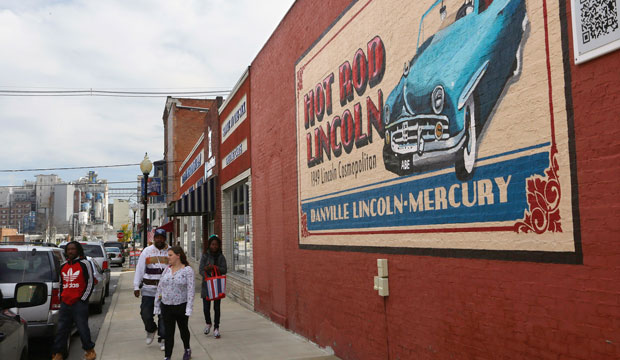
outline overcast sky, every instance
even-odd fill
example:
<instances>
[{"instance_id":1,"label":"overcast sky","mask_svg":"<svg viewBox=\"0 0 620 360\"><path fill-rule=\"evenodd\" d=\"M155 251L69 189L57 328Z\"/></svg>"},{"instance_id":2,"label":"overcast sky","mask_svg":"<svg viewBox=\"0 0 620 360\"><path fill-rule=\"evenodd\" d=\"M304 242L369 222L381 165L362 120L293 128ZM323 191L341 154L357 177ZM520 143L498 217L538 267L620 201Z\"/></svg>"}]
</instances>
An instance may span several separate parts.
<instances>
[{"instance_id":1,"label":"overcast sky","mask_svg":"<svg viewBox=\"0 0 620 360\"><path fill-rule=\"evenodd\" d=\"M186 0L182 1L136 0L0 0L0 90L64 90L87 89L132 91L194 91L231 89L254 58L295 0ZM72 97L18 97L0 96L0 170L139 163L147 151L152 161L163 158L163 112L166 98ZM88 170L38 172L0 173L0 186L19 185L25 180L33 180L36 173L57 173L65 182L86 175ZM140 168L96 169L100 177L113 181L135 180Z\"/></svg>"}]
</instances>

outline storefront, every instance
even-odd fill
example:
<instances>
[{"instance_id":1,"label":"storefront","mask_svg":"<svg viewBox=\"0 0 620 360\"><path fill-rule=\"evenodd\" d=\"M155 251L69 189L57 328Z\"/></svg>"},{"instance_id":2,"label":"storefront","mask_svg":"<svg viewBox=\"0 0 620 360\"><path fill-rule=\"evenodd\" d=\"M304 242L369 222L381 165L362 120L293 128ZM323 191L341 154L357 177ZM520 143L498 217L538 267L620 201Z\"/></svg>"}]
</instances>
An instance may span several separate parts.
<instances>
[{"instance_id":1,"label":"storefront","mask_svg":"<svg viewBox=\"0 0 620 360\"><path fill-rule=\"evenodd\" d=\"M203 250L202 241L205 232L209 233L209 222L205 221L213 214L215 198L213 194L215 179L205 181L205 143L203 134L193 148L191 152L179 168L179 187L181 195L174 205L175 227L175 245L180 245L185 251L189 261L193 263L199 262Z\"/></svg>"},{"instance_id":2,"label":"storefront","mask_svg":"<svg viewBox=\"0 0 620 360\"><path fill-rule=\"evenodd\" d=\"M253 307L254 303L253 276L253 251L251 207L251 159L249 150L250 144L249 82L249 67L239 81L226 101L220 108L219 113L221 121L220 126L220 160L221 168L220 173L222 208L222 230L223 250L228 262L228 295L235 298L241 302Z\"/></svg>"}]
</instances>

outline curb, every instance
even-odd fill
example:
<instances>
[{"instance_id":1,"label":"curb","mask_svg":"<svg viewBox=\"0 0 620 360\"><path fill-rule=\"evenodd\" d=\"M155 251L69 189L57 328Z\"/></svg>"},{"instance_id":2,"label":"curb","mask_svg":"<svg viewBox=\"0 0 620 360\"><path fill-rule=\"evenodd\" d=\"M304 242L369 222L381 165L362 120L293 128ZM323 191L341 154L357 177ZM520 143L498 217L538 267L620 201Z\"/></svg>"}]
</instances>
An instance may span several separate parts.
<instances>
[{"instance_id":1,"label":"curb","mask_svg":"<svg viewBox=\"0 0 620 360\"><path fill-rule=\"evenodd\" d=\"M122 272L119 278L118 284L115 290L110 307L109 308L101 328L99 332L98 338L96 339L95 350L98 359L102 359L103 352L109 331L111 322L115 311L115 308L118 302L122 287L121 288L122 283L121 278L125 272Z\"/></svg>"}]
</instances>

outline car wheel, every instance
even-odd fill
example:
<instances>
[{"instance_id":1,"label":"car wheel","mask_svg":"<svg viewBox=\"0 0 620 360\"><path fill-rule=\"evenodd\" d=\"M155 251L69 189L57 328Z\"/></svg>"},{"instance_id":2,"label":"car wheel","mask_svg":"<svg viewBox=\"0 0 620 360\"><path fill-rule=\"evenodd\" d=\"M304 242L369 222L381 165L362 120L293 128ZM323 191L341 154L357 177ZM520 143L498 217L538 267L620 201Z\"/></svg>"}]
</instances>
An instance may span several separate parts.
<instances>
[{"instance_id":1,"label":"car wheel","mask_svg":"<svg viewBox=\"0 0 620 360\"><path fill-rule=\"evenodd\" d=\"M93 306L93 313L97 314L101 314L103 310L103 306L105 303L105 296L102 296L100 302L97 304Z\"/></svg>"},{"instance_id":2,"label":"car wheel","mask_svg":"<svg viewBox=\"0 0 620 360\"><path fill-rule=\"evenodd\" d=\"M66 342L65 347L61 353L62 353L64 359L67 359L69 355L71 341L72 333L70 332L67 337L67 341Z\"/></svg>"},{"instance_id":3,"label":"car wheel","mask_svg":"<svg viewBox=\"0 0 620 360\"><path fill-rule=\"evenodd\" d=\"M523 49L522 48L523 44L519 44L518 48L516 52L514 61L511 69L512 71L512 76L515 77L519 76L521 72L522 68L522 63L521 65L522 59L522 53Z\"/></svg>"},{"instance_id":4,"label":"car wheel","mask_svg":"<svg viewBox=\"0 0 620 360\"><path fill-rule=\"evenodd\" d=\"M456 175L459 180L464 181L470 179L473 173L476 159L477 145L476 117L475 94L471 95L465 104L463 114L464 114L465 142L463 146L458 152L455 167Z\"/></svg>"},{"instance_id":5,"label":"car wheel","mask_svg":"<svg viewBox=\"0 0 620 360\"><path fill-rule=\"evenodd\" d=\"M106 297L110 295L109 288L109 281L106 285L105 289L105 293L104 297Z\"/></svg>"},{"instance_id":6,"label":"car wheel","mask_svg":"<svg viewBox=\"0 0 620 360\"><path fill-rule=\"evenodd\" d=\"M25 346L24 349L22 351L20 358L20 360L28 360L28 350Z\"/></svg>"}]
</instances>

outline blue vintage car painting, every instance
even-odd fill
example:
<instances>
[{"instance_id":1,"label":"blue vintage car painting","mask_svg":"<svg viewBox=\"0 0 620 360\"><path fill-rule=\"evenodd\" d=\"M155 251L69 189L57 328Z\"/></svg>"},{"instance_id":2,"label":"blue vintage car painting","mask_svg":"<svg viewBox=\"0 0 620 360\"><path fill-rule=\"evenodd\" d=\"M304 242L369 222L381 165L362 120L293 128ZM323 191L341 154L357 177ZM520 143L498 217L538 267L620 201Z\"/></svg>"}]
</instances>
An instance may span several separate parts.
<instances>
[{"instance_id":1,"label":"blue vintage car painting","mask_svg":"<svg viewBox=\"0 0 620 360\"><path fill-rule=\"evenodd\" d=\"M402 77L388 97L384 107L385 137L383 156L386 169L400 175L404 175L454 164L457 178L464 181L472 176L476 159L477 141L481 131L487 122L509 79L519 74L523 35L528 23L524 0L484 0L446 1L438 0L425 12L420 21L416 55L405 65ZM432 18L439 25L437 31L431 34L425 34L425 23Z\"/></svg>"}]
</instances>

